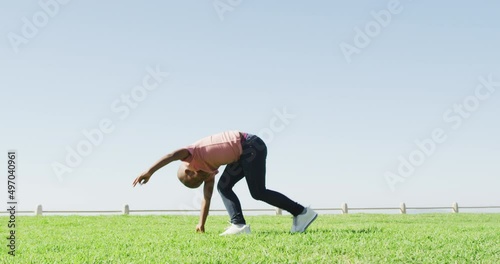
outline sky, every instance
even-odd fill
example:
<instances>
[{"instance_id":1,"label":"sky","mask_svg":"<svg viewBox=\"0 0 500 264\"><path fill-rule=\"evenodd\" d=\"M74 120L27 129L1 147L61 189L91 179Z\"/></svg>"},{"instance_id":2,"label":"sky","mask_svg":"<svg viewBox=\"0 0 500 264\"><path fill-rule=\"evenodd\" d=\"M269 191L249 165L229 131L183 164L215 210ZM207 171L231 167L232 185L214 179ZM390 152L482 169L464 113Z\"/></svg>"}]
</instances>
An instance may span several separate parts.
<instances>
[{"instance_id":1,"label":"sky","mask_svg":"<svg viewBox=\"0 0 500 264\"><path fill-rule=\"evenodd\" d=\"M344 201L351 207L375 207L398 206L403 201L409 206L489 205L500 205L498 190L500 183L500 51L500 26L498 1L295 1L116 1L45 0L40 1L2 1L0 5L0 123L0 151L16 150L18 154L17 197L20 210L33 210L39 203L47 210L119 210L127 203L131 209L199 209L202 191L185 188L176 178L178 162L168 165L156 173L148 184L132 189L132 181L162 156L206 136L226 130L240 130L261 136L268 145L267 187L281 192L304 205L319 208L338 208ZM241 181L235 188L244 208L272 208L251 198L245 182ZM212 209L224 209L219 194L214 193ZM7 198L7 187L5 179L0 187Z\"/></svg>"}]
</instances>

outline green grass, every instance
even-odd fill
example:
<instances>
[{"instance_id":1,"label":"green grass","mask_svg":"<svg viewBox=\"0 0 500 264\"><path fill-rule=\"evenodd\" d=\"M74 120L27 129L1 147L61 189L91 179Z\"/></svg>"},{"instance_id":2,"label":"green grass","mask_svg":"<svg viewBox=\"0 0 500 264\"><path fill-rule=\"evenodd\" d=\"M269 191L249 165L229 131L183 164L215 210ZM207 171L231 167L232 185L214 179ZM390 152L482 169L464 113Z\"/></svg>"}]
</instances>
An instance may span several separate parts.
<instances>
[{"instance_id":1,"label":"green grass","mask_svg":"<svg viewBox=\"0 0 500 264\"><path fill-rule=\"evenodd\" d=\"M197 220L197 216L68 216L18 217L18 247L15 258L7 255L6 238L0 257L0 263L208 263L482 263L500 263L500 214L460 214L384 215L361 214L339 215L320 215L306 233L293 235L288 232L291 224L291 216L249 216L246 221L252 226L252 234L247 236L219 237L227 223L227 216L209 216L206 234L195 234L194 230ZM0 217L1 232L7 236L7 217Z\"/></svg>"}]
</instances>

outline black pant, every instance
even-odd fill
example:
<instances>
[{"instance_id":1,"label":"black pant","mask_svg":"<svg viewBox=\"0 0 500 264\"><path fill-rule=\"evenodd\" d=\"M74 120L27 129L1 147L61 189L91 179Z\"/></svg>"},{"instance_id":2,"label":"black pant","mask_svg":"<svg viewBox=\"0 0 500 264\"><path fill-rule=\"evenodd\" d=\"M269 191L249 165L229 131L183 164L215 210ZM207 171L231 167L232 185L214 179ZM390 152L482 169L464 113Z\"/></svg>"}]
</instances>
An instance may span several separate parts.
<instances>
[{"instance_id":1,"label":"black pant","mask_svg":"<svg viewBox=\"0 0 500 264\"><path fill-rule=\"evenodd\" d=\"M218 183L217 188L222 198L224 204L233 224L246 224L242 211L240 201L232 189L234 185L244 177L245 177L251 194L254 199L263 201L269 204L287 211L296 216L304 210L303 206L293 201L284 195L280 193L266 188L265 183L266 166L267 148L264 142L258 137L254 135L248 134L247 138L242 140L242 148L243 152L238 161L227 165Z\"/></svg>"}]
</instances>

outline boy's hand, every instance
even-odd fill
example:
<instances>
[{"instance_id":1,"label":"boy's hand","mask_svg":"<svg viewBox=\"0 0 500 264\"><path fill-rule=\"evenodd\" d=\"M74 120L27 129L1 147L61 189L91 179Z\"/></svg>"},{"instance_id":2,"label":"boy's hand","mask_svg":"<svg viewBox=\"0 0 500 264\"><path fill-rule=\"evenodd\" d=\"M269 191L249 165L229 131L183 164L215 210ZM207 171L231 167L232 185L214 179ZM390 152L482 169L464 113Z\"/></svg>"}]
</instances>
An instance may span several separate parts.
<instances>
[{"instance_id":1,"label":"boy's hand","mask_svg":"<svg viewBox=\"0 0 500 264\"><path fill-rule=\"evenodd\" d=\"M204 225L198 224L196 227L196 232L199 233L204 233L205 231Z\"/></svg>"},{"instance_id":2,"label":"boy's hand","mask_svg":"<svg viewBox=\"0 0 500 264\"><path fill-rule=\"evenodd\" d=\"M143 173L135 179L133 183L133 187L135 187L138 182L140 185L145 184L147 183L152 175L150 172L145 172Z\"/></svg>"}]
</instances>

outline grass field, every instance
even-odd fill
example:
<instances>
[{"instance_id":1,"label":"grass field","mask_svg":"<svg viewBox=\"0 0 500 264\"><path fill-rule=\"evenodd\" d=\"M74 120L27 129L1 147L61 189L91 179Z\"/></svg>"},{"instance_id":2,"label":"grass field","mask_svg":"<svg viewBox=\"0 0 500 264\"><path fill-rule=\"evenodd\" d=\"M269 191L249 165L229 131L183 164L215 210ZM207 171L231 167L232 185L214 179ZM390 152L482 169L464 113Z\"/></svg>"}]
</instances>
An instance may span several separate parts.
<instances>
[{"instance_id":1,"label":"grass field","mask_svg":"<svg viewBox=\"0 0 500 264\"><path fill-rule=\"evenodd\" d=\"M18 217L16 257L8 256L5 238L0 263L204 263L500 263L500 214L447 214L391 215L352 214L348 215L320 215L305 234L289 234L291 216L250 216L246 218L252 229L252 234L247 236L218 237L227 225L227 216L210 216L206 226L206 234L197 234L193 231L197 222L197 216L68 216ZM0 217L2 232L7 236L7 217Z\"/></svg>"}]
</instances>

